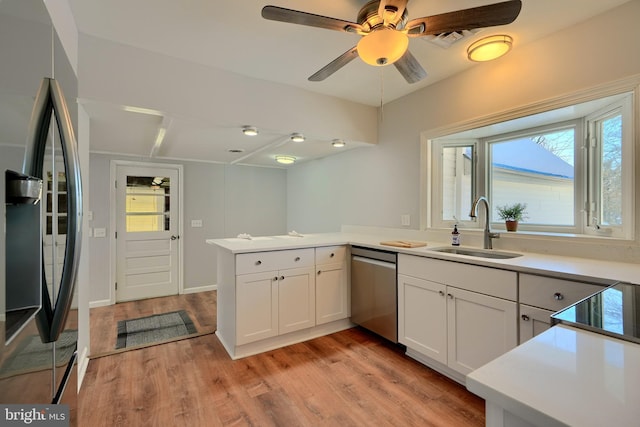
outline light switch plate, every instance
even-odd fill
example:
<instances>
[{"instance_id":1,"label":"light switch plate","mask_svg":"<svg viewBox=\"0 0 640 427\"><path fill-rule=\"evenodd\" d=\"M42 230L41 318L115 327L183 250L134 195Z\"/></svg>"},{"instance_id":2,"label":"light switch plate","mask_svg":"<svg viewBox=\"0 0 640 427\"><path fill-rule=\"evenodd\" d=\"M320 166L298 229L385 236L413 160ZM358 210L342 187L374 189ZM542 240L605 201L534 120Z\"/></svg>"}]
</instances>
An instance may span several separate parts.
<instances>
[{"instance_id":1,"label":"light switch plate","mask_svg":"<svg viewBox=\"0 0 640 427\"><path fill-rule=\"evenodd\" d=\"M102 238L106 237L106 229L104 228L94 228L94 237L97 238Z\"/></svg>"},{"instance_id":2,"label":"light switch plate","mask_svg":"<svg viewBox=\"0 0 640 427\"><path fill-rule=\"evenodd\" d=\"M203 223L201 219L197 219L199 220L191 220L191 227L194 228L199 228L203 226Z\"/></svg>"},{"instance_id":3,"label":"light switch plate","mask_svg":"<svg viewBox=\"0 0 640 427\"><path fill-rule=\"evenodd\" d=\"M410 226L410 214L405 214L401 215L401 222L402 226Z\"/></svg>"}]
</instances>

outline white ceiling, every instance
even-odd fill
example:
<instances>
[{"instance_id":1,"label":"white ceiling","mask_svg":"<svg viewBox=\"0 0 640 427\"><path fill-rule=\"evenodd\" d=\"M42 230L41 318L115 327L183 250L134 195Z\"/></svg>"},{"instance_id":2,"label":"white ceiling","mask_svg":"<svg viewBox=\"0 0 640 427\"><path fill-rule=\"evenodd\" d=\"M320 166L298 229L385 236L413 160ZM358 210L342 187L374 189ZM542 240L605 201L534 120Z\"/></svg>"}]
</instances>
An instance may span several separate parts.
<instances>
[{"instance_id":1,"label":"white ceiling","mask_svg":"<svg viewBox=\"0 0 640 427\"><path fill-rule=\"evenodd\" d=\"M507 26L487 28L468 40L460 41L447 50L421 39L410 39L410 50L429 74L423 81L409 85L393 67L371 67L358 60L352 62L323 82L308 82L307 78L329 62L354 46L361 37L357 35L266 20L261 17L261 8L268 4L356 22L357 12L368 0L327 1L323 0L244 0L240 1L192 0L185 2L162 0L71 0L72 9L80 32L208 66L224 69L250 77L287 84L373 106L380 105L380 82L382 74L385 102L393 100L472 66L482 66L466 60L465 48L475 39L498 32L508 32L514 39L514 48L570 26L629 0L524 0L522 10L515 22ZM410 19L500 2L500 0L410 0L407 7Z\"/></svg>"},{"instance_id":2,"label":"white ceiling","mask_svg":"<svg viewBox=\"0 0 640 427\"><path fill-rule=\"evenodd\" d=\"M473 40L503 31L514 37L514 49L624 3L629 0L523 0L522 12L515 22L507 26L486 29L445 49L423 39L411 39L409 49L429 74L422 82L408 84L393 67L371 67L356 59L322 82L308 82L307 77L358 43L358 35L266 20L261 17L261 8L269 4L352 21L367 0L322 1L318 0L244 0L240 1L202 0L176 1L164 0L69 0L80 33L249 77L283 84L371 106L394 100L471 67L483 65L469 62L464 51ZM156 110L154 105L140 105L140 110L126 110L125 106L94 99L80 99L91 118L91 151L150 157L152 152L159 157L177 159L193 159L216 162L273 166L275 154L290 154L303 161L337 153L330 140L309 138L305 143L291 143L285 131L262 132L257 137L247 138L236 128L215 126L201 118L178 117ZM407 7L410 19L495 3L501 0L410 0ZM154 142L161 126L168 129L160 150L154 153ZM345 150L369 144L348 141ZM24 0L0 0L6 4ZM229 153L229 149L244 150L239 153ZM297 130L292 122L290 132Z\"/></svg>"}]
</instances>

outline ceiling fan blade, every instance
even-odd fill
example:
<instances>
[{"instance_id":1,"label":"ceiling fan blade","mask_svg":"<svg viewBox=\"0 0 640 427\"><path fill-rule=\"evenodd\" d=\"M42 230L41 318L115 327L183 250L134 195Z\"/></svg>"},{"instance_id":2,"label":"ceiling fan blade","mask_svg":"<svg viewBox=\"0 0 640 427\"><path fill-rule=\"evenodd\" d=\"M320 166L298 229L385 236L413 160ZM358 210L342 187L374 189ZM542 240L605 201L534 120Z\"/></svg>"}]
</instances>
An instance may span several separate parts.
<instances>
[{"instance_id":1,"label":"ceiling fan blade","mask_svg":"<svg viewBox=\"0 0 640 427\"><path fill-rule=\"evenodd\" d=\"M396 23L396 22L400 21L405 10L408 2L408 0L381 0L379 6L378 10L378 14L382 20L386 22L385 19L385 10L396 11L390 18L390 22Z\"/></svg>"},{"instance_id":2,"label":"ceiling fan blade","mask_svg":"<svg viewBox=\"0 0 640 427\"><path fill-rule=\"evenodd\" d=\"M421 80L427 76L426 72L413 55L412 55L408 49L403 56L397 61L393 64L396 68L409 84L415 83Z\"/></svg>"},{"instance_id":3,"label":"ceiling fan blade","mask_svg":"<svg viewBox=\"0 0 640 427\"><path fill-rule=\"evenodd\" d=\"M357 49L356 45L349 50L338 57L325 66L308 78L308 80L316 82L325 80L328 77L346 65L358 56Z\"/></svg>"},{"instance_id":4,"label":"ceiling fan blade","mask_svg":"<svg viewBox=\"0 0 640 427\"><path fill-rule=\"evenodd\" d=\"M321 28L332 30L359 33L364 31L361 25L356 23L309 13L275 6L265 6L262 10L262 17L269 20L291 23Z\"/></svg>"},{"instance_id":5,"label":"ceiling fan blade","mask_svg":"<svg viewBox=\"0 0 640 427\"><path fill-rule=\"evenodd\" d=\"M415 37L445 33L464 30L509 24L513 22L519 15L522 5L521 0L514 0L504 2L446 13L432 16L414 19L408 22L405 28L408 28L408 36Z\"/></svg>"}]
</instances>

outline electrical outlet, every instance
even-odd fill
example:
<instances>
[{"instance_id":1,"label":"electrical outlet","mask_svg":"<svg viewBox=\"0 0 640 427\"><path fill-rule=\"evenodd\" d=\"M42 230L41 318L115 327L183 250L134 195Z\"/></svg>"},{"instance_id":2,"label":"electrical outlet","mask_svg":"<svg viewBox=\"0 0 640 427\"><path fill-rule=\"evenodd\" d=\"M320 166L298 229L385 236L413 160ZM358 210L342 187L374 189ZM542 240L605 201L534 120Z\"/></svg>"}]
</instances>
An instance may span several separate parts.
<instances>
[{"instance_id":1,"label":"electrical outlet","mask_svg":"<svg viewBox=\"0 0 640 427\"><path fill-rule=\"evenodd\" d=\"M405 214L401 215L401 225L404 226L410 226L410 214Z\"/></svg>"},{"instance_id":2,"label":"electrical outlet","mask_svg":"<svg viewBox=\"0 0 640 427\"><path fill-rule=\"evenodd\" d=\"M191 220L191 227L194 228L199 228L203 226L203 221L200 219L196 220Z\"/></svg>"}]
</instances>

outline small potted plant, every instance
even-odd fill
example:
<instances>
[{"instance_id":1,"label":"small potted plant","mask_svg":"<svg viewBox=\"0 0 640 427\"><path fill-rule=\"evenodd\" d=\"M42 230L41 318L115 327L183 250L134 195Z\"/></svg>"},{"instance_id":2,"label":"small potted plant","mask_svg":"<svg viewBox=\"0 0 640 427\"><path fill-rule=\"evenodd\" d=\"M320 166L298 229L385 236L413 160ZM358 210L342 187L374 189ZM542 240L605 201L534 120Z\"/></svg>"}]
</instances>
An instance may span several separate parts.
<instances>
[{"instance_id":1,"label":"small potted plant","mask_svg":"<svg viewBox=\"0 0 640 427\"><path fill-rule=\"evenodd\" d=\"M527 213L526 211L527 205L526 203L521 203L517 203L497 206L497 212L500 218L505 221L507 231L517 231L518 222L524 219Z\"/></svg>"}]
</instances>

